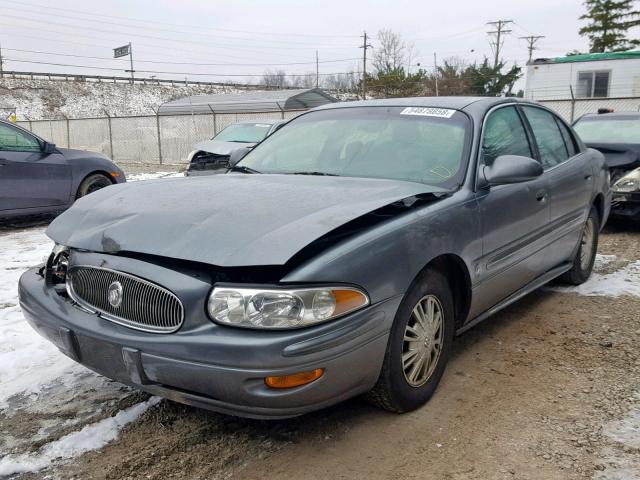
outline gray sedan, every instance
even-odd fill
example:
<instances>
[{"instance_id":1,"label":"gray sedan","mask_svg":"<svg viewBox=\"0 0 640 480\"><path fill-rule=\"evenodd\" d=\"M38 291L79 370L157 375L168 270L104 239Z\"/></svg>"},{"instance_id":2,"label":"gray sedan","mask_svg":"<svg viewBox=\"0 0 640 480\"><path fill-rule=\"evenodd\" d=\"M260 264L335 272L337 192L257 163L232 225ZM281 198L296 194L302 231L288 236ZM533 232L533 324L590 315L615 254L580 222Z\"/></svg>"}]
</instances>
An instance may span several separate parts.
<instances>
[{"instance_id":1,"label":"gray sedan","mask_svg":"<svg viewBox=\"0 0 640 480\"><path fill-rule=\"evenodd\" d=\"M590 277L601 227L610 210L609 184L602 154L586 148L563 119L541 105L510 99L439 97L385 100L331 105L305 113L258 145L228 175L159 181L113 187L84 198L50 225L47 234L57 243L46 265L26 272L20 280L20 303L29 324L71 358L113 379L170 399L226 413L259 418L296 416L362 394L381 407L394 412L405 412L422 406L434 392L452 352L452 338L554 278L576 285Z\"/></svg>"},{"instance_id":2,"label":"gray sedan","mask_svg":"<svg viewBox=\"0 0 640 480\"><path fill-rule=\"evenodd\" d=\"M29 215L57 213L69 207L76 199L110 185L125 182L125 173L106 157L97 153L61 148L12 123L0 120L0 218L16 217Z\"/></svg>"}]
</instances>

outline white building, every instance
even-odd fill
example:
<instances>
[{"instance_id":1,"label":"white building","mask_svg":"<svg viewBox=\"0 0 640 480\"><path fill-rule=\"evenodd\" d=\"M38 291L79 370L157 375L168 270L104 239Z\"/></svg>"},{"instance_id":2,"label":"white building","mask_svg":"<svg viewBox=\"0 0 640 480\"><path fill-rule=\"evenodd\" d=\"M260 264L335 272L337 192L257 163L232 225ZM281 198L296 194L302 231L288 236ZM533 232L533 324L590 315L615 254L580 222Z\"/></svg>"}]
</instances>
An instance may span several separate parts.
<instances>
[{"instance_id":1,"label":"white building","mask_svg":"<svg viewBox=\"0 0 640 480\"><path fill-rule=\"evenodd\" d=\"M542 102L555 109L567 119L571 121L583 114L595 112L600 108L612 108L617 111L638 111L640 107L640 51L620 52L578 55L563 57L537 59L528 64L526 77L525 98Z\"/></svg>"}]
</instances>

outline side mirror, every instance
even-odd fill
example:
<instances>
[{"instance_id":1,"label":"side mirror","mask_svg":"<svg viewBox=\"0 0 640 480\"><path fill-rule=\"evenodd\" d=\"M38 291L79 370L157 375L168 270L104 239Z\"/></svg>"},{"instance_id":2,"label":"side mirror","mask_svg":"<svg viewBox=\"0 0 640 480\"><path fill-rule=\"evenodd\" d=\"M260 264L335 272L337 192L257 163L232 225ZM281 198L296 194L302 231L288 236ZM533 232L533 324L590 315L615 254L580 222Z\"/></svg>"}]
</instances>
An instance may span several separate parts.
<instances>
[{"instance_id":1,"label":"side mirror","mask_svg":"<svg viewBox=\"0 0 640 480\"><path fill-rule=\"evenodd\" d=\"M252 150L253 146L249 147L245 147L234 150L231 154L229 158L228 167L230 168L234 166Z\"/></svg>"},{"instance_id":2,"label":"side mirror","mask_svg":"<svg viewBox=\"0 0 640 480\"><path fill-rule=\"evenodd\" d=\"M484 180L488 186L497 185L519 183L532 180L542 175L543 171L542 165L536 160L528 157L513 155L503 155L496 158L490 166L484 166L483 170Z\"/></svg>"},{"instance_id":3,"label":"side mirror","mask_svg":"<svg viewBox=\"0 0 640 480\"><path fill-rule=\"evenodd\" d=\"M52 143L48 142L45 141L42 146L42 152L46 154L52 154L56 152L56 145Z\"/></svg>"}]
</instances>

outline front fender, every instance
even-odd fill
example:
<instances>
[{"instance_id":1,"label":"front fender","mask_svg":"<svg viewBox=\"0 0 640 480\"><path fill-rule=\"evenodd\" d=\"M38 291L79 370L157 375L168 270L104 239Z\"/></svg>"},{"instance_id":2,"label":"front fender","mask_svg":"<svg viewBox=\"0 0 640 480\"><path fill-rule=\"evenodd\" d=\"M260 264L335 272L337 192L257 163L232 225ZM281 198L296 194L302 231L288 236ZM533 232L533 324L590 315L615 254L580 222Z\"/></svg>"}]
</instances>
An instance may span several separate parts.
<instances>
[{"instance_id":1,"label":"front fender","mask_svg":"<svg viewBox=\"0 0 640 480\"><path fill-rule=\"evenodd\" d=\"M413 280L432 259L445 254L454 254L462 259L473 278L473 259L480 258L482 249L481 228L476 199L472 196L460 191L453 196L404 214L360 232L314 256L292 270L283 278L281 282L304 283L328 283L337 282L357 285L365 289L374 303L405 293Z\"/></svg>"}]
</instances>

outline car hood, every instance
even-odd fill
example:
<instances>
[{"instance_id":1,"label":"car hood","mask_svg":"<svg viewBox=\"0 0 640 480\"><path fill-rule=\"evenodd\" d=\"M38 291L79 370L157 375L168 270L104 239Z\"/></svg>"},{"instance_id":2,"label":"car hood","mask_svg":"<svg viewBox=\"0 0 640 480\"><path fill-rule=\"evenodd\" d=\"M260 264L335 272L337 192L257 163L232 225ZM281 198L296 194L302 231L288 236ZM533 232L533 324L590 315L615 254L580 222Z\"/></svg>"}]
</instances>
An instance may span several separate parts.
<instances>
[{"instance_id":1,"label":"car hood","mask_svg":"<svg viewBox=\"0 0 640 480\"><path fill-rule=\"evenodd\" d=\"M618 168L628 170L640 166L640 144L597 143L585 143L588 147L600 151L605 157L606 164L608 168Z\"/></svg>"},{"instance_id":2,"label":"car hood","mask_svg":"<svg viewBox=\"0 0 640 480\"><path fill-rule=\"evenodd\" d=\"M113 186L82 198L48 227L47 235L57 243L75 248L107 253L134 252L207 263L218 266L241 266L282 265L308 244L346 223L381 207L420 194L442 192L439 188L412 182L358 178L285 175L228 174L205 177L166 179Z\"/></svg>"},{"instance_id":3,"label":"car hood","mask_svg":"<svg viewBox=\"0 0 640 480\"><path fill-rule=\"evenodd\" d=\"M202 151L219 155L230 155L234 151L243 148L251 147L257 144L255 143L232 142L209 140L207 141L201 142L195 145L195 150Z\"/></svg>"}]
</instances>

